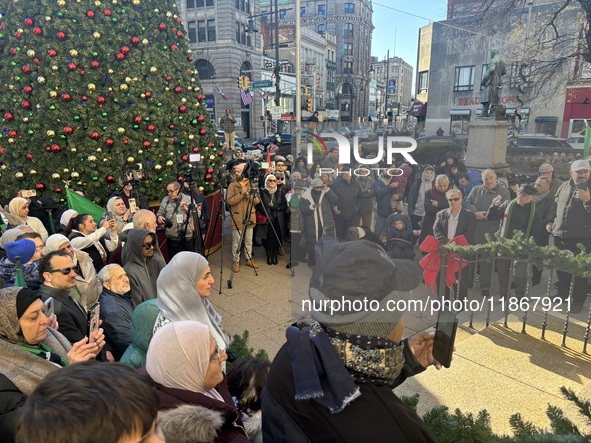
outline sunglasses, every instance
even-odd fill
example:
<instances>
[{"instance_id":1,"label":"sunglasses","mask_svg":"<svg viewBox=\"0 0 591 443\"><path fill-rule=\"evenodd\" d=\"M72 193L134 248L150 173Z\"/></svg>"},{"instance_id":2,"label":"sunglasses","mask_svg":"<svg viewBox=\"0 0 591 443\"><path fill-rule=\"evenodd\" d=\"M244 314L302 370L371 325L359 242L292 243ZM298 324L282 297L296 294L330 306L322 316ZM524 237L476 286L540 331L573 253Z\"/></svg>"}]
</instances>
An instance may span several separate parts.
<instances>
[{"instance_id":1,"label":"sunglasses","mask_svg":"<svg viewBox=\"0 0 591 443\"><path fill-rule=\"evenodd\" d=\"M64 275L68 275L75 269L72 267L66 267L68 268L57 269L45 271L47 272L54 273L58 272Z\"/></svg>"},{"instance_id":2,"label":"sunglasses","mask_svg":"<svg viewBox=\"0 0 591 443\"><path fill-rule=\"evenodd\" d=\"M220 349L218 345L216 345L216 346L213 357L210 358L210 361L220 360Z\"/></svg>"},{"instance_id":3,"label":"sunglasses","mask_svg":"<svg viewBox=\"0 0 591 443\"><path fill-rule=\"evenodd\" d=\"M270 182L275 182L278 180L270 179L266 181Z\"/></svg>"},{"instance_id":4,"label":"sunglasses","mask_svg":"<svg viewBox=\"0 0 591 443\"><path fill-rule=\"evenodd\" d=\"M142 245L145 250L149 250L155 247L156 244L155 240L154 242L148 243Z\"/></svg>"},{"instance_id":5,"label":"sunglasses","mask_svg":"<svg viewBox=\"0 0 591 443\"><path fill-rule=\"evenodd\" d=\"M455 202L460 200L461 199L457 197L455 198L448 198L448 201L451 202Z\"/></svg>"}]
</instances>

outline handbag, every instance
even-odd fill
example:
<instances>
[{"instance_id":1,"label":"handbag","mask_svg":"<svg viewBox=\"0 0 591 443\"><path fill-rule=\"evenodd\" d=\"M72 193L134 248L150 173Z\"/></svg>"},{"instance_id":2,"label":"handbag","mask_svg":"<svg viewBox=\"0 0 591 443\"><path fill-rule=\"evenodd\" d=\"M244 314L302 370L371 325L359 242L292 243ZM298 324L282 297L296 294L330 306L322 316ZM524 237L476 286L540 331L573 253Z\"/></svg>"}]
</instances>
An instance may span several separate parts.
<instances>
[{"instance_id":1,"label":"handbag","mask_svg":"<svg viewBox=\"0 0 591 443\"><path fill-rule=\"evenodd\" d=\"M256 211L255 218L256 216L256 222L257 224L261 224L268 223L268 219L266 215L259 211Z\"/></svg>"},{"instance_id":2,"label":"handbag","mask_svg":"<svg viewBox=\"0 0 591 443\"><path fill-rule=\"evenodd\" d=\"M323 230L323 236L314 246L314 250L316 261L320 260L320 259L326 252L339 243L339 241L336 235L334 227L326 228L326 226Z\"/></svg>"}]
</instances>

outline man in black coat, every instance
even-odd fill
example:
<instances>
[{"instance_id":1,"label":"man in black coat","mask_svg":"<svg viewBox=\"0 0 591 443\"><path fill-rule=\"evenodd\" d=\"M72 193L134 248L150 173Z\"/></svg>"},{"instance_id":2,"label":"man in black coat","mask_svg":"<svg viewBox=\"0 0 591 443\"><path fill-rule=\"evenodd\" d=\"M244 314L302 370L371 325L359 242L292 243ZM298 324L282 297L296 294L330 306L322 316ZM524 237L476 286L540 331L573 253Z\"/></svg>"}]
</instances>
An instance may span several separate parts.
<instances>
[{"instance_id":1,"label":"man in black coat","mask_svg":"<svg viewBox=\"0 0 591 443\"><path fill-rule=\"evenodd\" d=\"M72 291L78 292L75 288L76 284L76 274L74 264L69 255L64 250L58 250L50 253L42 259L39 268L39 273L43 280L39 292L44 302L51 296L54 300L54 309L59 325L59 332L62 334L73 344L79 341L88 335L88 321L87 312L76 298Z\"/></svg>"},{"instance_id":2,"label":"man in black coat","mask_svg":"<svg viewBox=\"0 0 591 443\"><path fill-rule=\"evenodd\" d=\"M537 192L534 200L537 209L540 213L542 221L542 229L535 239L537 245L542 246L548 246L550 234L546 228L547 225L551 225L556 215L554 204L555 195L551 191L552 180L544 176L539 176L535 181L534 186ZM540 283L543 268L533 267L532 281L532 285L535 286Z\"/></svg>"},{"instance_id":3,"label":"man in black coat","mask_svg":"<svg viewBox=\"0 0 591 443\"><path fill-rule=\"evenodd\" d=\"M341 170L339 176L331 186L331 190L337 195L338 199L336 204L333 208L337 236L340 241L344 241L348 230L351 227L357 226L357 214L362 192L360 184L352 178L349 165L345 165Z\"/></svg>"},{"instance_id":4,"label":"man in black coat","mask_svg":"<svg viewBox=\"0 0 591 443\"><path fill-rule=\"evenodd\" d=\"M124 269L118 264L108 264L99 272L98 277L103 286L103 290L99 296L100 310L100 317L103 322L102 327L103 327L106 340L116 361L118 361L131 343L132 339L130 330L132 322L132 315L136 305L131 295L129 279Z\"/></svg>"}]
</instances>

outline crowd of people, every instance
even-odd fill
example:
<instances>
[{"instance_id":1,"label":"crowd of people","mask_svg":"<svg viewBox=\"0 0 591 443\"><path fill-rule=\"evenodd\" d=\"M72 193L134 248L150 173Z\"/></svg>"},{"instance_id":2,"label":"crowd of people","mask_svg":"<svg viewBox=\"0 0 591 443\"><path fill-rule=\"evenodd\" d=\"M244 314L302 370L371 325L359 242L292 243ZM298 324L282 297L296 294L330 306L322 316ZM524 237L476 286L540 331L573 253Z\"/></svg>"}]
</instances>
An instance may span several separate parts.
<instances>
[{"instance_id":1,"label":"crowd of people","mask_svg":"<svg viewBox=\"0 0 591 443\"><path fill-rule=\"evenodd\" d=\"M402 341L403 315L382 310L352 314L319 309L287 328L287 341L272 362L250 357L227 366L229 335L224 331L222 318L210 301L214 279L207 259L195 249L195 235L206 235L210 217L206 199L178 182L171 182L157 212L142 208L133 211L119 194L110 198L98 226L91 215L70 210L53 215L54 205L44 209L55 223L29 215L30 200L17 194L2 213L5 230L0 239L0 276L3 281L0 298L0 442L41 441L56 425L71 431L50 441L84 441L83 435L106 435L102 441L125 441L139 435L145 441L271 441L359 441L363 440L433 441L421 420L391 392L393 387L430 366L441 367L432 354L434 335L424 332ZM233 177L226 194L232 232L233 272L239 272L242 255L247 267L258 268L253 258L253 245L261 242L269 266L276 265L286 246L292 257L287 266L307 262L312 269L309 293L311 301L324 302L339 298L354 300L367 296L383 305L393 298L408 298L424 277L417 259L421 245L429 236L442 245L462 236L467 245L483 243L487 233L510 237L517 231L541 244L577 252L579 242L591 249L591 194L588 187L591 167L587 159L572 162L569 181L559 182L550 164L541 165L535 184L505 182L492 170L468 171L454 153L447 153L440 163L421 168L403 163L383 168L378 175L361 173L358 165L339 165L338 149L333 149L318 166L277 156L270 170L253 175L248 162L238 155L229 164ZM515 295L524 296L528 275L523 264L500 258L496 263L500 296L508 297L511 269L515 269ZM465 298L476 273L482 295L491 295L492 267L483 263L461 269L459 296ZM571 312L581 311L589 290L587 279L574 278ZM69 413L81 408L118 422L111 430L100 429L100 418L85 422ZM558 296L569 297L571 275L562 271L558 273ZM332 236L337 244L318 257L317 245ZM100 327L94 329L88 317L99 303ZM161 251L157 239L157 227L165 231L167 250ZM540 282L542 269L533 268L533 285ZM355 425L361 420L378 425L363 429ZM121 399L115 411L110 398ZM96 395L98 378L104 391Z\"/></svg>"}]
</instances>

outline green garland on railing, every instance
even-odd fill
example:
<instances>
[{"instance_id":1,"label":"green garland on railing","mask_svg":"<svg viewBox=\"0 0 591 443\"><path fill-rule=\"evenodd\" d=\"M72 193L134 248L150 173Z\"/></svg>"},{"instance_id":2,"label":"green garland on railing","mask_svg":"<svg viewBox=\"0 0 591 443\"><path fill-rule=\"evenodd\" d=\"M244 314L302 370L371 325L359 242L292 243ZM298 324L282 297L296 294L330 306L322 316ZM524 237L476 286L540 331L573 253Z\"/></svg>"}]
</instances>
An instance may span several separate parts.
<instances>
[{"instance_id":1,"label":"green garland on railing","mask_svg":"<svg viewBox=\"0 0 591 443\"><path fill-rule=\"evenodd\" d=\"M460 246L452 244L440 246L440 253L452 253L464 257L477 254L488 255L490 259L497 256L526 260L538 267L547 267L571 273L579 277L591 277L591 254L587 253L583 244L576 244L581 251L576 255L568 250L561 250L553 246L537 246L532 237L523 240L523 233L517 231L512 239L505 238L495 234L494 240L486 233L486 243L468 246Z\"/></svg>"}]
</instances>

